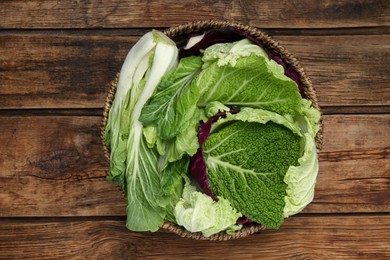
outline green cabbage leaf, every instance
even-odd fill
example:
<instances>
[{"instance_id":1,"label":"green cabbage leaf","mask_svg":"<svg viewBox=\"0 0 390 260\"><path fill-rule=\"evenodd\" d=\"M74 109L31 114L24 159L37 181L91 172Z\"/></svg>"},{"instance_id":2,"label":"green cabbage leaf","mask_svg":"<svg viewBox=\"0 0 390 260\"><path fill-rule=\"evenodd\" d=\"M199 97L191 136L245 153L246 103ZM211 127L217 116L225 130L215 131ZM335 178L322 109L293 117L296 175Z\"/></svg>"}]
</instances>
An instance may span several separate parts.
<instances>
[{"instance_id":1,"label":"green cabbage leaf","mask_svg":"<svg viewBox=\"0 0 390 260\"><path fill-rule=\"evenodd\" d=\"M199 87L194 85L191 81L200 73L203 63L200 57L191 56L191 57L181 59L176 69L164 76L155 93L145 105L142 110L140 120L145 127L144 134L148 142L149 147L157 146L157 149L160 155L164 156L165 160L160 161L161 167L165 167L168 163L181 159L184 154L193 155L199 147L197 139L197 125L200 119L201 115L200 109L196 106L201 94Z\"/></svg>"},{"instance_id":2,"label":"green cabbage leaf","mask_svg":"<svg viewBox=\"0 0 390 260\"><path fill-rule=\"evenodd\" d=\"M302 114L301 103L301 97L296 83L291 79L284 75L283 67L279 65L274 61L269 59L261 48L245 39L236 43L218 44L213 45L205 50L203 58L205 65L203 70L195 80L195 85L204 91L198 103L199 107L206 107L210 102L217 101L227 106L234 106L260 108L283 114L298 115Z\"/></svg>"},{"instance_id":3,"label":"green cabbage leaf","mask_svg":"<svg viewBox=\"0 0 390 260\"><path fill-rule=\"evenodd\" d=\"M183 191L182 198L177 203L175 207L174 213L177 224L184 227L191 232L202 232L205 238L224 230L233 231L241 229L241 225L236 225L237 219L243 215L236 211L231 205L229 201L221 197L219 198L218 202L212 200L212 198L205 194L197 191L196 187L191 185L189 179L187 178Z\"/></svg>"},{"instance_id":4,"label":"green cabbage leaf","mask_svg":"<svg viewBox=\"0 0 390 260\"><path fill-rule=\"evenodd\" d=\"M210 135L204 145L204 153L210 187L214 194L228 199L237 210L250 219L269 228L278 228L284 220L283 213L287 186L283 177L291 165L297 165L301 154L301 139L298 126L284 117L276 113L260 109L247 108L236 114L229 114L225 119L221 119L214 125Z\"/></svg>"},{"instance_id":5,"label":"green cabbage leaf","mask_svg":"<svg viewBox=\"0 0 390 260\"><path fill-rule=\"evenodd\" d=\"M314 139L312 135L316 134L319 115L314 108L309 107L310 103L306 103L305 115L293 117L289 115L283 115L262 109L242 108L240 112L235 114L227 113L226 118L221 118L212 126L211 133L204 145L203 149L210 187L214 194L228 199L237 210L250 219L269 228L279 228L285 218L299 212L313 200L314 190L318 169L318 163Z\"/></svg>"}]
</instances>

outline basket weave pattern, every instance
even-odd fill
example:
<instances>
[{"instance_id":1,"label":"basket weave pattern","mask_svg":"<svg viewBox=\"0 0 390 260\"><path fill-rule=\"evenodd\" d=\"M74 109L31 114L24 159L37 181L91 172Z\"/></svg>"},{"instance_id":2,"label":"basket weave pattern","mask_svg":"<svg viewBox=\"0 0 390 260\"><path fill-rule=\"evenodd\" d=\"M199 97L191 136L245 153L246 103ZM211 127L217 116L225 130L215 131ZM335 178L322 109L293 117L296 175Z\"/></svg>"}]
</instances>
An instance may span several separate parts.
<instances>
[{"instance_id":1,"label":"basket weave pattern","mask_svg":"<svg viewBox=\"0 0 390 260\"><path fill-rule=\"evenodd\" d=\"M252 37L256 38L260 42L269 50L271 50L283 59L286 63L290 65L299 73L306 98L312 101L312 106L319 110L319 105L317 100L316 93L309 78L303 69L299 64L296 58L283 47L269 36L260 30L256 28L236 22L207 20L209 21L197 21L174 27L172 27L164 31L167 36L174 40L177 37L194 33L201 33L207 30L228 27L232 27L245 32ZM163 224L162 229L175 233L181 236L200 240L223 240L234 239L244 237L265 229L264 225L256 224L252 224L246 225L239 231L233 234L226 234L224 231L209 237L204 237L200 232L196 233L192 233L186 230L182 227L167 221ZM115 94L119 73L114 80L110 84L107 95L103 114L101 130L101 137L104 144L105 128L107 122L108 116ZM322 123L320 120L320 130L315 139L318 152L322 147ZM109 148L104 145L104 149L106 159L109 161L110 155Z\"/></svg>"}]
</instances>

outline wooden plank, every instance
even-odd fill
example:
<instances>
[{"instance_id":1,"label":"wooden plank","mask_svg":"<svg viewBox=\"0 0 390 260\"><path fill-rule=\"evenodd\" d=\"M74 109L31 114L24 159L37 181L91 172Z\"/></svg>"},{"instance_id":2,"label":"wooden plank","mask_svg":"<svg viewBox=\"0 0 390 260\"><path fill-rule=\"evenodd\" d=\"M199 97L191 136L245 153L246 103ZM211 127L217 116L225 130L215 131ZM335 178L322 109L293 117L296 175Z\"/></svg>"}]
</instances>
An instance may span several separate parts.
<instances>
[{"instance_id":1,"label":"wooden plank","mask_svg":"<svg viewBox=\"0 0 390 260\"><path fill-rule=\"evenodd\" d=\"M38 35L32 36L9 36L1 35L0 40L1 45L0 52L2 59L0 66L0 108L71 108L104 107L106 87L119 70L128 50L135 41L135 37L101 37L95 36L89 37L71 36L67 37Z\"/></svg>"},{"instance_id":2,"label":"wooden plank","mask_svg":"<svg viewBox=\"0 0 390 260\"><path fill-rule=\"evenodd\" d=\"M118 188L106 180L108 166L104 157L100 138L100 117L74 117L64 116L54 117L50 116L44 117L0 117L0 124L2 131L0 149L0 216L32 216L113 215L125 215L125 201Z\"/></svg>"},{"instance_id":3,"label":"wooden plank","mask_svg":"<svg viewBox=\"0 0 390 260\"><path fill-rule=\"evenodd\" d=\"M108 174L99 135L100 117L92 116L49 116L7 117L0 117L0 127L2 131L0 140L0 217L49 216L125 216L125 200L118 188L104 178ZM390 137L390 115L333 115L324 117L324 144L320 159L320 169L314 202L305 209L306 213L388 212L390 212Z\"/></svg>"},{"instance_id":4,"label":"wooden plank","mask_svg":"<svg viewBox=\"0 0 390 260\"><path fill-rule=\"evenodd\" d=\"M172 0L168 1L121 1L117 0L113 1L104 0L98 1L65 1L51 0L42 2L37 0L19 1L6 0L0 3L0 28L103 28L146 27L167 27L195 20L206 19L213 19L234 20L255 26L281 28L319 28L342 27L377 26L390 25L390 7L388 1L384 0L373 1L369 0L356 1L350 0L321 2L315 1L273 1L269 0L260 2L252 0L240 1L194 1L186 0L176 1Z\"/></svg>"},{"instance_id":5,"label":"wooden plank","mask_svg":"<svg viewBox=\"0 0 390 260\"><path fill-rule=\"evenodd\" d=\"M373 105L378 106L390 104L390 78L387 76L390 68L390 35L370 36L354 35L356 36L324 36L288 37L278 36L274 38L278 41L290 51L300 62L310 77L318 93L320 104L327 106L355 106Z\"/></svg>"},{"instance_id":6,"label":"wooden plank","mask_svg":"<svg viewBox=\"0 0 390 260\"><path fill-rule=\"evenodd\" d=\"M105 100L106 87L120 68L127 52L140 36L89 36L75 35L71 36L41 35L12 35L0 35L0 56L3 60L0 64L0 108L102 108ZM390 106L390 79L388 75L390 60L390 35L380 35L364 36L355 35L351 36L278 36L274 38L298 58L312 80L318 94L320 105L325 106L359 106L364 113L364 106Z\"/></svg>"},{"instance_id":7,"label":"wooden plank","mask_svg":"<svg viewBox=\"0 0 390 260\"><path fill-rule=\"evenodd\" d=\"M343 116L333 115L324 117L324 139L323 148L320 154L320 170L317 181L316 192L314 203L310 204L304 211L307 212L390 212L390 115L351 115ZM330 211L325 208L331 208Z\"/></svg>"},{"instance_id":8,"label":"wooden plank","mask_svg":"<svg viewBox=\"0 0 390 260\"><path fill-rule=\"evenodd\" d=\"M332 259L386 259L390 257L390 215L381 216L301 217L294 217L287 220L279 231L267 230L238 240L222 241L202 241L181 238L175 234L162 231L155 233L137 233L126 230L124 221L105 220L99 221L34 222L4 221L0 222L0 258L7 259L37 258L42 259L72 258L83 259L218 259Z\"/></svg>"}]
</instances>

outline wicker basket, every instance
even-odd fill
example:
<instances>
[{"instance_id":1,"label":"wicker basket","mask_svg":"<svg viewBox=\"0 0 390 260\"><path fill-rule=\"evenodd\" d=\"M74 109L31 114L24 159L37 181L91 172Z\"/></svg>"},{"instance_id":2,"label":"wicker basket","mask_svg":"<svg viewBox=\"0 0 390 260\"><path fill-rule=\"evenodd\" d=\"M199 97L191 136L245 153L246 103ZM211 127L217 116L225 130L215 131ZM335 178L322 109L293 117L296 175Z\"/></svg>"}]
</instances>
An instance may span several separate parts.
<instances>
[{"instance_id":1,"label":"wicker basket","mask_svg":"<svg viewBox=\"0 0 390 260\"><path fill-rule=\"evenodd\" d=\"M277 42L260 30L256 28L236 22L208 20L206 21L196 21L170 28L164 31L167 36L176 41L194 33L202 33L207 30L228 27L234 28L245 33L246 36L256 40L258 42L265 48L281 58L284 62L293 68L299 75L304 93L304 97L312 101L312 106L320 110L315 91L310 80L303 69L299 64L296 58ZM192 233L186 230L182 227L170 222L165 222L161 228L177 234L181 236L200 240L224 240L235 239L247 236L265 229L265 227L259 224L252 224L246 225L239 231L233 234L226 234L224 231L206 238L200 233ZM109 87L103 114L101 132L103 143L104 143L104 130L107 122L108 114L114 98L118 77L118 75L111 83ZM316 137L316 141L317 151L321 150L322 146L322 120L320 120L320 130ZM106 159L109 160L110 156L110 150L104 145L104 150Z\"/></svg>"}]
</instances>

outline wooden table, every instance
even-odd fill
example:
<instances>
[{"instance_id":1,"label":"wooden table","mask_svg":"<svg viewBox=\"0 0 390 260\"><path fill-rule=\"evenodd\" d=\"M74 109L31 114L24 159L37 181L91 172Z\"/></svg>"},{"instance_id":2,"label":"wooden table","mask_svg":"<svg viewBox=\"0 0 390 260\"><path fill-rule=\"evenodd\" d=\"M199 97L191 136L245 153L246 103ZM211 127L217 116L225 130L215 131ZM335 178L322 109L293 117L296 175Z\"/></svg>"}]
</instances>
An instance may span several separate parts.
<instances>
[{"instance_id":1,"label":"wooden table","mask_svg":"<svg viewBox=\"0 0 390 260\"><path fill-rule=\"evenodd\" d=\"M390 2L385 0L301 1L194 1L190 0L170 1L146 1L122 0L78 1L36 0L21 1L1 0L0 6L0 259L62 258L91 259L229 259L262 258L279 259L390 258ZM191 21L210 18L233 20L261 28L279 42L298 58L316 87L323 113L324 127L324 145L320 157L320 169L314 202L301 213L288 219L280 229L261 232L243 239L220 242L194 241L163 231L155 233L135 233L125 229L125 201L118 189L105 178L108 173L99 134L100 121L107 87L120 67L128 50L141 35L153 28L161 29Z\"/></svg>"}]
</instances>

